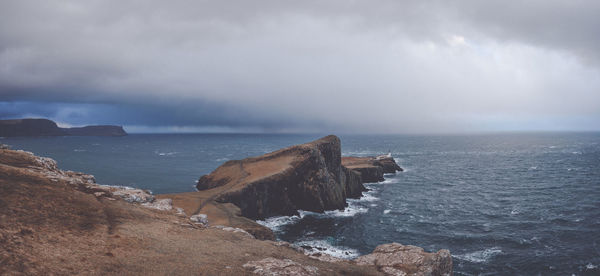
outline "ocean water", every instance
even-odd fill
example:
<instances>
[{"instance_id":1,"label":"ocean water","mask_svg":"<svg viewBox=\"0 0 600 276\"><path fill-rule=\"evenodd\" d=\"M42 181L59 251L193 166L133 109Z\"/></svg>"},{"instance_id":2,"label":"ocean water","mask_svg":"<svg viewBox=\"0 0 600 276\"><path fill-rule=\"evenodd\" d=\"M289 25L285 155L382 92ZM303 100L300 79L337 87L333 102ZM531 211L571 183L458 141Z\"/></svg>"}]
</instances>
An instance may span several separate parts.
<instances>
[{"instance_id":1,"label":"ocean water","mask_svg":"<svg viewBox=\"0 0 600 276\"><path fill-rule=\"evenodd\" d=\"M319 214L302 211L300 216L271 218L261 222L275 230L278 238L314 250L348 258L369 253L379 244L393 242L416 245L431 251L448 248L453 256L455 275L600 275L600 133L529 133L459 136L341 136L343 154L361 156L391 152L405 172L387 175L384 182L366 184L370 190L360 200L349 200L348 208ZM124 137L81 137L3 138L0 142L56 159L60 167L94 174L101 184L132 186L151 190L155 193L193 192L195 181L202 175L208 173L227 160L263 154L283 147L316 139L322 135L206 134L207 135L131 135Z\"/></svg>"}]
</instances>

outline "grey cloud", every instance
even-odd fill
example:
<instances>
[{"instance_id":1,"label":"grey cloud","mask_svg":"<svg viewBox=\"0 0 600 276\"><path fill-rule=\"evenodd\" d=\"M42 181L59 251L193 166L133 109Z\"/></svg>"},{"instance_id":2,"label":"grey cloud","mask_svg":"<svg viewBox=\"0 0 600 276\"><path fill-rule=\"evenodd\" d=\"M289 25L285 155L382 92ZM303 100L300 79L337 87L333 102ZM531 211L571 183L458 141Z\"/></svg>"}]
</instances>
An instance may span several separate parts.
<instances>
[{"instance_id":1,"label":"grey cloud","mask_svg":"<svg viewBox=\"0 0 600 276\"><path fill-rule=\"evenodd\" d=\"M490 1L60 1L5 1L0 4L0 102L22 101L114 105L121 111L105 118L147 125L202 125L249 126L272 130L280 128L319 128L325 131L445 132L501 128L509 122L521 122L520 128L534 127L545 118L584 118L591 123L577 128L597 129L600 122L599 35L600 4L595 1L528 1L522 2ZM491 126L481 122L481 118L505 118L505 123L490 119ZM569 129L569 119L555 129Z\"/></svg>"}]
</instances>

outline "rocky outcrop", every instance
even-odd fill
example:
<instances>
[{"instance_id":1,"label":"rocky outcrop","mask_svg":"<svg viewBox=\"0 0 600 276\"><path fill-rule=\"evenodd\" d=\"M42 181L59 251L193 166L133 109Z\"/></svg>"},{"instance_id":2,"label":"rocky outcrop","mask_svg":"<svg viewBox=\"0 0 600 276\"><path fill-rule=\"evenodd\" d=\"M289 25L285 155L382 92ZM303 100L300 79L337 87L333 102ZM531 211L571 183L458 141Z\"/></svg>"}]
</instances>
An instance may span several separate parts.
<instances>
[{"instance_id":1,"label":"rocky outcrop","mask_svg":"<svg viewBox=\"0 0 600 276\"><path fill-rule=\"evenodd\" d=\"M254 219L261 219L272 216L297 214L298 209L317 212L328 210L345 208L347 197L359 197L364 188L358 174L341 166L341 144L338 137L331 135L312 142L283 149L261 156L238 160L228 161L211 173L200 178L196 187L201 191L213 189L218 189L222 191L215 195L215 200L222 203L229 202L234 204L240 208L243 216Z\"/></svg>"},{"instance_id":2,"label":"rocky outcrop","mask_svg":"<svg viewBox=\"0 0 600 276\"><path fill-rule=\"evenodd\" d=\"M251 270L255 274L263 276L282 275L309 276L314 276L318 275L318 268L311 266L307 266L293 261L288 259L278 259L270 257L257 261L248 262L242 266Z\"/></svg>"},{"instance_id":3,"label":"rocky outcrop","mask_svg":"<svg viewBox=\"0 0 600 276\"><path fill-rule=\"evenodd\" d=\"M360 175L361 179L364 183L379 182L384 180L384 173L395 173L398 171L404 171L395 161L391 156L381 155L383 156L371 157L342 157L342 165L353 171L358 172Z\"/></svg>"},{"instance_id":4,"label":"rocky outcrop","mask_svg":"<svg viewBox=\"0 0 600 276\"><path fill-rule=\"evenodd\" d=\"M204 197L220 203L232 203L240 208L243 216L253 219L262 219L272 216L297 214L298 209L316 212L345 208L347 198L359 198L365 190L363 183L382 181L384 173L394 173L402 170L391 157L384 156L374 157L341 157L341 144L338 137L331 135L309 143L293 146L260 156L226 162L211 173L200 178L196 186L199 192L212 195Z\"/></svg>"},{"instance_id":5,"label":"rocky outcrop","mask_svg":"<svg viewBox=\"0 0 600 276\"><path fill-rule=\"evenodd\" d=\"M31 136L125 136L127 134L121 126L102 125L98 126L91 126L68 128L59 128L56 123L47 119L16 119L14 120L0 120L0 137Z\"/></svg>"},{"instance_id":6,"label":"rocky outcrop","mask_svg":"<svg viewBox=\"0 0 600 276\"><path fill-rule=\"evenodd\" d=\"M0 149L0 165L10 164L10 167L6 167L4 173L14 171L14 169L24 169L28 172L45 178L53 182L65 182L77 189L94 195L99 198L101 197L113 199L121 199L127 202L141 204L146 207L157 209L170 210L171 201L156 201L154 196L145 190L128 187L103 185L97 184L93 175L70 171L60 170L57 165L56 161L50 158L36 156L30 152L19 150Z\"/></svg>"},{"instance_id":7,"label":"rocky outcrop","mask_svg":"<svg viewBox=\"0 0 600 276\"><path fill-rule=\"evenodd\" d=\"M404 245L397 243L385 244L379 246L370 254L359 257L353 261L359 265L374 265L381 271L388 275L412 275L435 276L447 276L452 275L452 259L449 251L444 249L440 250L435 253L428 253L419 247L408 245Z\"/></svg>"}]
</instances>

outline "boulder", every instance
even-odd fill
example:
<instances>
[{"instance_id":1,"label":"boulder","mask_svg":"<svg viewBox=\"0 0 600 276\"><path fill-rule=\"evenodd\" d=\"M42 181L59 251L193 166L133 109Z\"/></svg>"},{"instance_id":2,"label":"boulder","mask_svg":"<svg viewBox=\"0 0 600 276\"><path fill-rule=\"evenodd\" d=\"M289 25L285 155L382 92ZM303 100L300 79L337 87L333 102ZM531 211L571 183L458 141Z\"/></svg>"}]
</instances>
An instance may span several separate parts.
<instances>
[{"instance_id":1,"label":"boulder","mask_svg":"<svg viewBox=\"0 0 600 276\"><path fill-rule=\"evenodd\" d=\"M301 264L296 262L289 259L278 259L270 257L261 260L248 262L242 266L250 270L255 274L268 276L285 275L310 276L314 275L318 275L318 268L311 266Z\"/></svg>"},{"instance_id":2,"label":"boulder","mask_svg":"<svg viewBox=\"0 0 600 276\"><path fill-rule=\"evenodd\" d=\"M419 247L408 245L404 245L397 243L386 244L380 245L370 254L356 258L354 262L359 265L374 265L381 271L389 275L412 275L435 276L447 276L452 275L452 259L449 251L445 249L440 250L435 253L428 253Z\"/></svg>"},{"instance_id":3,"label":"boulder","mask_svg":"<svg viewBox=\"0 0 600 276\"><path fill-rule=\"evenodd\" d=\"M190 219L193 222L197 224L200 224L206 226L208 225L208 219L206 214L198 214L191 216Z\"/></svg>"}]
</instances>

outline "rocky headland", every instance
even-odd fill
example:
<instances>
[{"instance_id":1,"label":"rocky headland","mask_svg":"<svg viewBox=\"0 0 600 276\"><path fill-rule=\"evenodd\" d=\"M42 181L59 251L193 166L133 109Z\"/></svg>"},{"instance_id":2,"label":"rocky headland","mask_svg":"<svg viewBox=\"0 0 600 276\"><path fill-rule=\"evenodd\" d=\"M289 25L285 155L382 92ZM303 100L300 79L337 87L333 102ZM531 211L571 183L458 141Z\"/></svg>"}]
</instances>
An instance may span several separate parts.
<instances>
[{"instance_id":1,"label":"rocky headland","mask_svg":"<svg viewBox=\"0 0 600 276\"><path fill-rule=\"evenodd\" d=\"M0 120L0 137L36 136L125 136L127 134L121 126L105 125L86 126L82 127L62 128L52 121L47 119L15 119L13 120Z\"/></svg>"},{"instance_id":2,"label":"rocky headland","mask_svg":"<svg viewBox=\"0 0 600 276\"><path fill-rule=\"evenodd\" d=\"M59 170L54 160L36 156L28 152L0 148L0 274L141 274L162 275L166 274L233 275L452 275L452 258L447 250L441 250L436 253L426 253L421 248L394 243L378 246L373 253L351 260L346 260L319 253L308 253L285 242L275 241L272 231L252 220L271 216L295 214L299 209L319 212L346 207L346 198L361 196L364 182L371 182L373 178L401 170L391 157L342 159L339 138L329 135L316 141L283 149L262 156L227 162L198 181L198 192L154 196L144 190L98 185L92 175Z\"/></svg>"}]
</instances>

